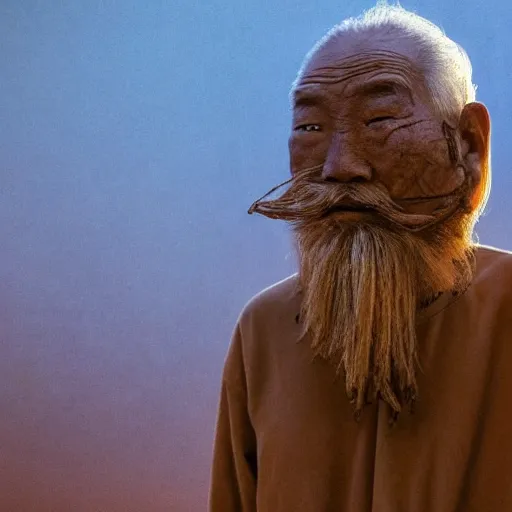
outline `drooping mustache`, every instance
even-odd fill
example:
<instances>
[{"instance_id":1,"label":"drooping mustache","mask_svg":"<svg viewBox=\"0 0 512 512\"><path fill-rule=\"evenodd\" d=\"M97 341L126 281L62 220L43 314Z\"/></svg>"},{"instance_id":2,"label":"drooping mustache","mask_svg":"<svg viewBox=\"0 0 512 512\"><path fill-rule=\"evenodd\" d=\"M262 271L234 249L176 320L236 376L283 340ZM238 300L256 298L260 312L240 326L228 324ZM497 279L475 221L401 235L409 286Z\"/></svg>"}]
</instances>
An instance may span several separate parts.
<instances>
[{"instance_id":1,"label":"drooping mustache","mask_svg":"<svg viewBox=\"0 0 512 512\"><path fill-rule=\"evenodd\" d=\"M258 213L269 218L283 220L296 224L320 220L335 211L350 210L367 210L372 211L393 223L411 231L421 230L448 217L460 207L467 188L467 179L461 186L451 193L441 197L431 198L420 198L414 201L409 200L401 201L405 203L421 202L433 199L444 199L443 206L438 208L432 215L407 213L401 205L391 199L385 189L377 184L351 184L329 183L320 178L319 174L323 166L319 165L298 172L290 179L272 189L266 194L252 204L248 211L249 214ZM279 198L271 200L264 200L271 194L287 184L291 185Z\"/></svg>"}]
</instances>

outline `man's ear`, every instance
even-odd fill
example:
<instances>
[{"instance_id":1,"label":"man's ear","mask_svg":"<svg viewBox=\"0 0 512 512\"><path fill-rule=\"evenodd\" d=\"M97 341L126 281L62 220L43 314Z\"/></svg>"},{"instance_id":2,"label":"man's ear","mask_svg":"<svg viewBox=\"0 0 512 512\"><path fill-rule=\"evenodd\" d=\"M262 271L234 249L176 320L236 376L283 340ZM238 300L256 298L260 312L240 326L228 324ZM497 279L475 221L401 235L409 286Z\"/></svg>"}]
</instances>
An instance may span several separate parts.
<instances>
[{"instance_id":1,"label":"man's ear","mask_svg":"<svg viewBox=\"0 0 512 512\"><path fill-rule=\"evenodd\" d=\"M472 179L473 187L472 195L470 201L472 210L478 208L484 200L489 188L490 182L490 117L487 108L481 103L477 102L473 102L465 105L461 114L458 128L461 138L462 152L461 157Z\"/></svg>"}]
</instances>

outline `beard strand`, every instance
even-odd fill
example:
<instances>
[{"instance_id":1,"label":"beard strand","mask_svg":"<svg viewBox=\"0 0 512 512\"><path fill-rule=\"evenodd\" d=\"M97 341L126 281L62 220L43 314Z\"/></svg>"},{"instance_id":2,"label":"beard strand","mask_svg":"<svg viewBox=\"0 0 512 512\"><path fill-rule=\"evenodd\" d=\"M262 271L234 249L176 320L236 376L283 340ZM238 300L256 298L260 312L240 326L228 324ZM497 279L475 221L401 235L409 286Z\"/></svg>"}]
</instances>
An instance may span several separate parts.
<instances>
[{"instance_id":1,"label":"beard strand","mask_svg":"<svg viewBox=\"0 0 512 512\"><path fill-rule=\"evenodd\" d=\"M366 404L381 399L389 405L396 420L405 405L412 406L418 395L416 372L419 365L416 332L416 315L421 303L441 290L461 291L470 283L473 267L472 251L459 239L439 236L452 230L438 228L436 234L427 241L415 234L369 223L324 222L299 224L294 227L299 252L300 278L303 295L301 314L302 334L310 334L313 353L323 358L334 366L338 375L344 374L346 390L358 417Z\"/></svg>"}]
</instances>

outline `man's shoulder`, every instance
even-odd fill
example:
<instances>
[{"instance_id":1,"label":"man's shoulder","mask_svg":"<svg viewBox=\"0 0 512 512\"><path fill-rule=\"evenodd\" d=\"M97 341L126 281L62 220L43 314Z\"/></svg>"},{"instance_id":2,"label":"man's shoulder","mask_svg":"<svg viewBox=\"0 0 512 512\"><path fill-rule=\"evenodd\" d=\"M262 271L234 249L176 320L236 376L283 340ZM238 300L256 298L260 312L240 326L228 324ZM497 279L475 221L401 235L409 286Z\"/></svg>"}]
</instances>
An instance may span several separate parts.
<instances>
[{"instance_id":1,"label":"man's shoulder","mask_svg":"<svg viewBox=\"0 0 512 512\"><path fill-rule=\"evenodd\" d=\"M295 340L299 327L297 320L300 309L300 295L298 274L294 274L264 289L252 297L243 308L236 325L234 341L232 344L231 353L237 349L244 355L246 370L250 373L249 368L254 368L251 361L259 361L258 372L262 371L262 362L268 359L270 353L274 353L276 347L283 345L283 340L290 336Z\"/></svg>"},{"instance_id":2,"label":"man's shoulder","mask_svg":"<svg viewBox=\"0 0 512 512\"><path fill-rule=\"evenodd\" d=\"M267 318L271 316L279 316L295 310L299 305L299 279L297 273L288 277L265 288L255 295L247 302L242 310L240 317L241 321L251 318Z\"/></svg>"},{"instance_id":3,"label":"man's shoulder","mask_svg":"<svg viewBox=\"0 0 512 512\"><path fill-rule=\"evenodd\" d=\"M476 258L477 262L477 279L486 280L495 277L505 279L512 279L512 252L485 245L478 245Z\"/></svg>"}]
</instances>

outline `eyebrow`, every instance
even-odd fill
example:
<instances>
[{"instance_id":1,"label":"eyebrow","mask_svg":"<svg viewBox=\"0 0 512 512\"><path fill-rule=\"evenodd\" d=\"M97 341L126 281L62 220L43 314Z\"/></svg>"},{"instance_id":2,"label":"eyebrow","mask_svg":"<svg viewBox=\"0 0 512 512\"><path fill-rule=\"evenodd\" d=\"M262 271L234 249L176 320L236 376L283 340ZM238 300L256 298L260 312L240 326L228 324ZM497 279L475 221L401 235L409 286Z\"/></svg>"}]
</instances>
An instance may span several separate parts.
<instances>
[{"instance_id":1,"label":"eyebrow","mask_svg":"<svg viewBox=\"0 0 512 512\"><path fill-rule=\"evenodd\" d=\"M354 86L348 88L348 97L358 96L362 98L380 98L390 96L396 96L401 93L405 93L411 99L411 91L409 87L400 81L387 78L388 79L378 79ZM319 106L325 100L326 96L321 90L306 90L296 89L292 95L292 104L294 108L300 107Z\"/></svg>"},{"instance_id":2,"label":"eyebrow","mask_svg":"<svg viewBox=\"0 0 512 512\"><path fill-rule=\"evenodd\" d=\"M400 81L389 79L378 79L355 86L349 88L347 96L351 97L356 96L374 98L380 98L390 96L396 96L403 92L409 96L411 95L411 91L409 87Z\"/></svg>"},{"instance_id":3,"label":"eyebrow","mask_svg":"<svg viewBox=\"0 0 512 512\"><path fill-rule=\"evenodd\" d=\"M320 91L307 91L298 89L298 90L293 91L292 100L292 104L294 108L300 107L317 106L322 103L325 98L327 96Z\"/></svg>"}]
</instances>

